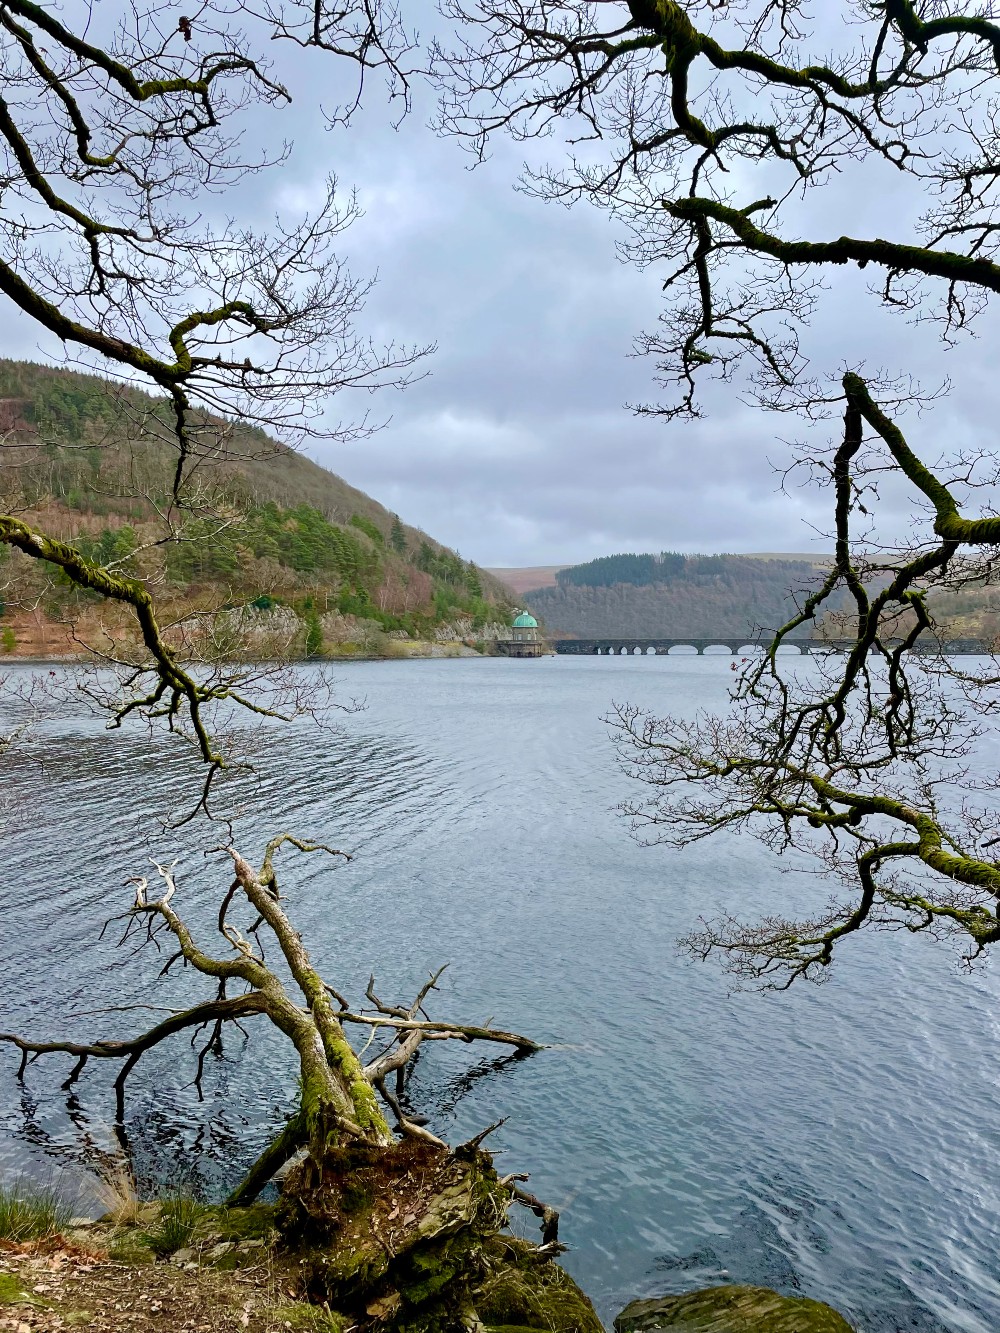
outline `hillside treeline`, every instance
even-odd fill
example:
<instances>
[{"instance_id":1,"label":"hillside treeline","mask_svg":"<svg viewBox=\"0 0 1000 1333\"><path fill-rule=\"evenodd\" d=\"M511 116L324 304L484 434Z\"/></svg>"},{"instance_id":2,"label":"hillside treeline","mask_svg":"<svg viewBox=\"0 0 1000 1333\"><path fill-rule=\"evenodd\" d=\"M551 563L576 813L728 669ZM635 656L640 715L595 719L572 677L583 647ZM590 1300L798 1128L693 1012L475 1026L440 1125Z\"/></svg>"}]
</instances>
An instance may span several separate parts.
<instances>
[{"instance_id":1,"label":"hillside treeline","mask_svg":"<svg viewBox=\"0 0 1000 1333\"><path fill-rule=\"evenodd\" d=\"M674 577L683 577L688 561L707 562L726 558L715 556L699 556L689 557L669 551L656 554L619 554L597 558L588 562L556 571L556 578L558 586L612 587L618 584L645 586L669 582Z\"/></svg>"},{"instance_id":2,"label":"hillside treeline","mask_svg":"<svg viewBox=\"0 0 1000 1333\"><path fill-rule=\"evenodd\" d=\"M771 630L790 619L805 593L816 586L821 576L815 567L803 561L762 560L732 555L690 556L667 553L660 555L621 555L602 558L558 572L558 586L529 593L524 596L533 613L543 619L548 632L570 637L633 636L647 638L671 637L748 636L760 629Z\"/></svg>"}]
</instances>

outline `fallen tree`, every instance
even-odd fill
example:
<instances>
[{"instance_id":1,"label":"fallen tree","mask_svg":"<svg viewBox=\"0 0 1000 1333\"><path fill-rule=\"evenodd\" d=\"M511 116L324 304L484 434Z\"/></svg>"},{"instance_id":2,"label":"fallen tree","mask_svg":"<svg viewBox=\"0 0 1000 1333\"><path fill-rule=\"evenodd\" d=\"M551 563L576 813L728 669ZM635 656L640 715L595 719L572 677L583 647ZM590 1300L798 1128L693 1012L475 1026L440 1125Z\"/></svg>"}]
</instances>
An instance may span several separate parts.
<instances>
[{"instance_id":1,"label":"fallen tree","mask_svg":"<svg viewBox=\"0 0 1000 1333\"><path fill-rule=\"evenodd\" d=\"M405 1108L405 1074L425 1042L498 1043L518 1059L543 1049L537 1041L513 1031L434 1020L423 1007L444 969L432 974L409 1006L384 1003L371 978L366 991L367 1006L353 1008L315 966L285 909L275 867L276 852L287 843L304 853L339 852L283 834L271 840L257 869L232 846L225 849L235 872L218 910L216 927L227 949L218 957L201 946L179 912L176 865L155 864L156 891L147 875L135 878L135 899L123 917L121 940L173 945L159 975L183 964L217 984L214 996L173 1014L133 1038L91 1041L37 1041L13 1033L0 1033L0 1040L22 1052L18 1075L43 1056L68 1055L74 1059L64 1086L71 1089L91 1060L114 1062L118 1117L124 1126L126 1084L142 1057L182 1031L192 1034L199 1090L207 1053L218 1048L226 1025L264 1016L288 1038L298 1060L298 1098L292 1116L228 1196L230 1206L249 1205L297 1153L299 1158L284 1177L278 1218L285 1242L303 1251L303 1281L311 1297L357 1320L476 1328L476 1293L496 1278L497 1266L544 1264L560 1252L557 1213L520 1187L525 1176L499 1177L482 1143L495 1126L453 1150ZM538 1247L502 1237L515 1202L539 1215L544 1233ZM266 944L277 947L290 982L266 961ZM347 1037L351 1028L369 1034L360 1054Z\"/></svg>"}]
</instances>

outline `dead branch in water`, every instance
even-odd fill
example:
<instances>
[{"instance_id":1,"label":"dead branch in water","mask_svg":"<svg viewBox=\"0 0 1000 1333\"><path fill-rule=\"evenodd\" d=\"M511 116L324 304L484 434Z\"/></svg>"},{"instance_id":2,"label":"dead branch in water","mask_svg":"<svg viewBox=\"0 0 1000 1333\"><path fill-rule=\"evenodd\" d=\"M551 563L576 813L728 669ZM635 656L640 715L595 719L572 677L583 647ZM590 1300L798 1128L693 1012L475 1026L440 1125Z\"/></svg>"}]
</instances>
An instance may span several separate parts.
<instances>
[{"instance_id":1,"label":"dead branch in water","mask_svg":"<svg viewBox=\"0 0 1000 1333\"><path fill-rule=\"evenodd\" d=\"M115 1080L118 1122L124 1121L126 1083L143 1056L181 1031L209 1034L198 1051L195 1081L200 1095L205 1056L220 1046L225 1025L263 1015L288 1037L299 1059L300 1101L292 1120L263 1153L231 1199L248 1203L298 1149L307 1144L320 1155L333 1143L353 1141L386 1146L395 1141L375 1094L391 1110L399 1133L444 1148L444 1142L405 1112L402 1103L406 1072L425 1040L489 1041L513 1047L520 1056L542 1049L534 1039L498 1028L428 1019L423 1005L445 969L433 973L409 1006L385 1004L375 993L373 976L365 993L378 1012L352 1011L342 996L322 980L284 908L274 864L275 853L287 842L305 854L321 851L340 856L332 849L283 834L268 843L259 872L232 847L224 848L236 872L219 911L215 928L227 948L219 957L202 948L175 906L179 891L175 866L153 862L160 890L152 891L149 876L136 876L134 902L124 915L123 944L142 931L141 944L158 944L162 934L172 937L174 948L159 973L164 976L178 960L219 984L215 997L172 1014L138 1036L123 1039L38 1041L13 1033L0 1033L0 1039L22 1053L16 1076L23 1078L29 1065L45 1055L65 1054L76 1058L63 1087L72 1087L91 1059L115 1060L121 1064ZM370 1038L387 1037L383 1050L365 1064L344 1035L346 1023L369 1029ZM266 962L261 935L266 932L276 942L294 985L291 989ZM240 905L250 910L242 925L233 919ZM385 1079L396 1073L396 1092L390 1092ZM226 994L232 984L246 987L241 995Z\"/></svg>"}]
</instances>

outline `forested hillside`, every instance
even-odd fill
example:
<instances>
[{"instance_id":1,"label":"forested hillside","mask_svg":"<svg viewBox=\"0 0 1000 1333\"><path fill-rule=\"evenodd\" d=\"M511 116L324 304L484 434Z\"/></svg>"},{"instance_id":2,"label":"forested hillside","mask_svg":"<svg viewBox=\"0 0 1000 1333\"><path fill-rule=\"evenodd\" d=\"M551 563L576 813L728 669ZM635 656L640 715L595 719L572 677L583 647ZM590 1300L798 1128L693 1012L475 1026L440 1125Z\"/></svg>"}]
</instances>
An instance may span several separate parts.
<instances>
[{"instance_id":1,"label":"forested hillside","mask_svg":"<svg viewBox=\"0 0 1000 1333\"><path fill-rule=\"evenodd\" d=\"M349 651L379 632L398 639L434 637L451 624L474 634L510 613L511 594L502 584L309 459L251 427L206 416L199 424L198 452L185 483L186 507L170 506L176 461L164 401L93 377L20 362L0 361L0 428L4 447L0 507L28 519L44 517L45 530L101 563L148 582L173 617L242 608L289 640L301 627L301 651L313 654L345 645ZM40 623L86 622L95 600L58 579L41 582L37 564L0 547L0 648L15 651Z\"/></svg>"},{"instance_id":2,"label":"forested hillside","mask_svg":"<svg viewBox=\"0 0 1000 1333\"><path fill-rule=\"evenodd\" d=\"M815 565L802 561L761 560L737 555L688 556L667 552L659 554L621 554L562 569L556 575L557 586L527 593L524 598L550 634L577 637L629 635L652 638L681 636L744 635L761 628L771 630L789 619L802 595L817 585L822 576Z\"/></svg>"}]
</instances>

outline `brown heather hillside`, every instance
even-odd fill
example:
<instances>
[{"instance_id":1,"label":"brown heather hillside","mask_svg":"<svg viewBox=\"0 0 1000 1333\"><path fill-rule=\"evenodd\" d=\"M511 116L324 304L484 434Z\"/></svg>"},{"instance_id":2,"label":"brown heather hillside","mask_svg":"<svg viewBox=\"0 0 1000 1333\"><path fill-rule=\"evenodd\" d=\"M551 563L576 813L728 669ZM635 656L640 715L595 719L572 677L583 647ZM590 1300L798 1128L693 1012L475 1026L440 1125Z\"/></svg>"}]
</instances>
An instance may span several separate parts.
<instances>
[{"instance_id":1,"label":"brown heather hillside","mask_svg":"<svg viewBox=\"0 0 1000 1333\"><path fill-rule=\"evenodd\" d=\"M556 586L556 574L567 566L561 565L550 566L528 567L517 568L489 567L486 572L494 577L519 596L537 589Z\"/></svg>"}]
</instances>

